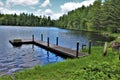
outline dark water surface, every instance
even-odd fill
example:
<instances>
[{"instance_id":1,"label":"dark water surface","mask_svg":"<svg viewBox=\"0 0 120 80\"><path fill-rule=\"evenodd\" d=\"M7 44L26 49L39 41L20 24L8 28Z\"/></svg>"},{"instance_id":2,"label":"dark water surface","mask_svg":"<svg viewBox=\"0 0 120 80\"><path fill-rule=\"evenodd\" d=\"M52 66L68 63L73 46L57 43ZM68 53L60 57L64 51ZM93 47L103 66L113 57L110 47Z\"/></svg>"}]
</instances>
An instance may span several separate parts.
<instances>
[{"instance_id":1,"label":"dark water surface","mask_svg":"<svg viewBox=\"0 0 120 80\"><path fill-rule=\"evenodd\" d=\"M101 36L94 33L86 32L77 31L61 29L52 27L24 27L6 26L0 26L0 75L2 75L9 74L22 69L31 67L37 65L44 65L52 63L61 62L59 61L64 61L64 58L61 57L45 50L39 47L35 46L33 50L32 45L22 45L21 47L17 47L17 48L12 46L9 42L9 40L16 39L16 38L25 39L31 39L33 34L35 35L35 39L38 40L40 39L40 35L43 34L44 36L44 41L47 41L47 37L50 37L50 43L55 44L56 42L56 37L59 37L59 45L62 46L73 49L74 51L76 48L76 42L79 41L80 43L80 47L81 49L81 45L84 44L88 45L88 41L91 40L94 42L95 41L105 39L101 37ZM48 56L49 53L49 58Z\"/></svg>"}]
</instances>

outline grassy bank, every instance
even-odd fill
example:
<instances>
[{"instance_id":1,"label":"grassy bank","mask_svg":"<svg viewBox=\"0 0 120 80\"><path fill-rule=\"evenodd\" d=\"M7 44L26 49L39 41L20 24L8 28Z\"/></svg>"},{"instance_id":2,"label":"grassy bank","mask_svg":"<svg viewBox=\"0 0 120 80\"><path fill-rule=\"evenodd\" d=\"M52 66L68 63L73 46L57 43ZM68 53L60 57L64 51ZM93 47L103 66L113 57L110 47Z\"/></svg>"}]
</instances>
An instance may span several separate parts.
<instances>
[{"instance_id":1,"label":"grassy bank","mask_svg":"<svg viewBox=\"0 0 120 80\"><path fill-rule=\"evenodd\" d=\"M0 77L0 80L14 80L11 78L15 78L15 80L80 80L89 80L99 80L103 79L108 80L112 79L116 80L120 79L120 75L119 77L120 71L120 60L118 58L118 51L114 51L110 48L109 47L107 56L104 57L102 54L103 54L103 47L99 46L100 47L93 47L92 49L92 53L88 56L83 58L75 59L69 59L63 62L58 63L49 65L43 67L39 66L37 66L33 68L21 71L19 73L15 73L14 76L6 76Z\"/></svg>"}]
</instances>

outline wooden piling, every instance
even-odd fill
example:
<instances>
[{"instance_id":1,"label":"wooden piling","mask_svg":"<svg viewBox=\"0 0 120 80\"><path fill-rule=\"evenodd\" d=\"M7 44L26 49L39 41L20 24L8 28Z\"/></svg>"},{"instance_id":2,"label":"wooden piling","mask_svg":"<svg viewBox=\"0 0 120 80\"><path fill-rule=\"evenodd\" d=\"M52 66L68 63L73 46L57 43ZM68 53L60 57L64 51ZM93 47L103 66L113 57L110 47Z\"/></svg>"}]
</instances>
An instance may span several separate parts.
<instances>
[{"instance_id":1,"label":"wooden piling","mask_svg":"<svg viewBox=\"0 0 120 80\"><path fill-rule=\"evenodd\" d=\"M103 56L106 56L107 54L107 42L105 42L103 54Z\"/></svg>"},{"instance_id":2,"label":"wooden piling","mask_svg":"<svg viewBox=\"0 0 120 80\"><path fill-rule=\"evenodd\" d=\"M79 54L79 42L77 42L76 49L76 57L80 56L79 55L78 52Z\"/></svg>"},{"instance_id":3,"label":"wooden piling","mask_svg":"<svg viewBox=\"0 0 120 80\"><path fill-rule=\"evenodd\" d=\"M90 39L89 44L89 48L88 53L91 54L91 45L92 41Z\"/></svg>"},{"instance_id":4,"label":"wooden piling","mask_svg":"<svg viewBox=\"0 0 120 80\"><path fill-rule=\"evenodd\" d=\"M58 47L58 37L56 37L56 44Z\"/></svg>"},{"instance_id":5,"label":"wooden piling","mask_svg":"<svg viewBox=\"0 0 120 80\"><path fill-rule=\"evenodd\" d=\"M49 48L49 36L47 39L47 45Z\"/></svg>"},{"instance_id":6,"label":"wooden piling","mask_svg":"<svg viewBox=\"0 0 120 80\"><path fill-rule=\"evenodd\" d=\"M41 41L43 41L43 34L41 34Z\"/></svg>"}]
</instances>

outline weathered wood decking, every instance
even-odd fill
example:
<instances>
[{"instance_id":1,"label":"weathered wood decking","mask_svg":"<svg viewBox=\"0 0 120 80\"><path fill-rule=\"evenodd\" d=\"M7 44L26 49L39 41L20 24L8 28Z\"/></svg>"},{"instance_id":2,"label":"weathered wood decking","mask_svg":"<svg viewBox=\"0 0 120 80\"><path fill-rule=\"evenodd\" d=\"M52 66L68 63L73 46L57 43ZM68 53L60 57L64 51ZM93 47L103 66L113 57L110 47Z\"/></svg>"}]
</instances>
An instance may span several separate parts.
<instances>
[{"instance_id":1,"label":"weathered wood decking","mask_svg":"<svg viewBox=\"0 0 120 80\"><path fill-rule=\"evenodd\" d=\"M78 51L74 50L60 46L58 46L54 44L49 44L48 46L48 42L43 41L39 40L34 40L36 41L32 40L23 40L19 42L15 42L14 40L10 40L9 42L14 45L18 45L27 44L32 44L43 48L49 51L54 52L54 53L59 55L68 57L73 58L86 56L86 54L85 53L81 53L79 52L77 57L77 52Z\"/></svg>"}]
</instances>

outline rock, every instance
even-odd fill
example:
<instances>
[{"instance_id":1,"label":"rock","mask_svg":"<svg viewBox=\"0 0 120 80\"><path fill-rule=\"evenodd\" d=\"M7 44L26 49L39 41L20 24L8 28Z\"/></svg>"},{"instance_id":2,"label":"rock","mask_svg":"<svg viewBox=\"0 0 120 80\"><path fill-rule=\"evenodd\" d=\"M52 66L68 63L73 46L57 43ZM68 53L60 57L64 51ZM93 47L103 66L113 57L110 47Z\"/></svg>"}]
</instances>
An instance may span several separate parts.
<instances>
[{"instance_id":1,"label":"rock","mask_svg":"<svg viewBox=\"0 0 120 80\"><path fill-rule=\"evenodd\" d=\"M112 42L110 45L111 48L113 49L117 49L117 51L120 47L120 42Z\"/></svg>"}]
</instances>

